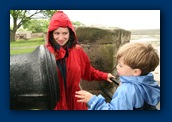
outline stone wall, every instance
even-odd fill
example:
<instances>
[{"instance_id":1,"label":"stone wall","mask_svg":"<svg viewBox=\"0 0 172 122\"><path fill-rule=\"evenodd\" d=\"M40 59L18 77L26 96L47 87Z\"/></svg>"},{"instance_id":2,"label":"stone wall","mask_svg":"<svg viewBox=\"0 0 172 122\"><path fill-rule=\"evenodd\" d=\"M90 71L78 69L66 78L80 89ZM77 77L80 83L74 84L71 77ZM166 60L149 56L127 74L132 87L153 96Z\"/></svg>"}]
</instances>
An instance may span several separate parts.
<instances>
[{"instance_id":1,"label":"stone wall","mask_svg":"<svg viewBox=\"0 0 172 122\"><path fill-rule=\"evenodd\" d=\"M34 38L40 38L44 37L44 33L31 33L31 37Z\"/></svg>"},{"instance_id":2,"label":"stone wall","mask_svg":"<svg viewBox=\"0 0 172 122\"><path fill-rule=\"evenodd\" d=\"M39 38L43 38L44 37L44 33L33 33L30 31L22 31L24 32L20 32L16 33L15 38L16 40L25 39L30 39Z\"/></svg>"},{"instance_id":3,"label":"stone wall","mask_svg":"<svg viewBox=\"0 0 172 122\"><path fill-rule=\"evenodd\" d=\"M76 27L76 32L78 39L79 43L83 48L88 55L90 59L92 66L97 69L101 71L112 73L114 76L116 73L116 69L113 67L117 67L116 66L115 56L118 49L121 45L130 41L131 34L132 33L123 29L116 29L112 30L89 27L78 27L77 29ZM94 94L102 94L106 99L108 102L110 99L111 98L107 96L107 94L110 96L114 93L117 87L115 84L112 84L105 81L94 81L90 82L83 80L82 79L81 84L82 89L89 91Z\"/></svg>"},{"instance_id":4,"label":"stone wall","mask_svg":"<svg viewBox=\"0 0 172 122\"><path fill-rule=\"evenodd\" d=\"M32 32L30 31L20 31L22 32L17 32L15 36L16 41L17 40L24 39L31 39L33 37L31 36Z\"/></svg>"}]
</instances>

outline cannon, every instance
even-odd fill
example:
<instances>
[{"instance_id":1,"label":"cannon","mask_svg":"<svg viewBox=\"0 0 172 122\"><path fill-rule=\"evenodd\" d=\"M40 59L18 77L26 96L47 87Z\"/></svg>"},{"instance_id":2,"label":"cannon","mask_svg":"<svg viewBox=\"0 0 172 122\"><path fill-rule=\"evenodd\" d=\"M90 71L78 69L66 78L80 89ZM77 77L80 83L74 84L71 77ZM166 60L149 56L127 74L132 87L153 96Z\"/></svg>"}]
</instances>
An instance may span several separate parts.
<instances>
[{"instance_id":1,"label":"cannon","mask_svg":"<svg viewBox=\"0 0 172 122\"><path fill-rule=\"evenodd\" d=\"M58 78L56 68L56 61L54 55L51 53L49 51L44 45L39 45L34 51L30 53L24 54L11 55L10 58L10 109L13 110L53 110L56 104L59 100L59 91Z\"/></svg>"}]
</instances>

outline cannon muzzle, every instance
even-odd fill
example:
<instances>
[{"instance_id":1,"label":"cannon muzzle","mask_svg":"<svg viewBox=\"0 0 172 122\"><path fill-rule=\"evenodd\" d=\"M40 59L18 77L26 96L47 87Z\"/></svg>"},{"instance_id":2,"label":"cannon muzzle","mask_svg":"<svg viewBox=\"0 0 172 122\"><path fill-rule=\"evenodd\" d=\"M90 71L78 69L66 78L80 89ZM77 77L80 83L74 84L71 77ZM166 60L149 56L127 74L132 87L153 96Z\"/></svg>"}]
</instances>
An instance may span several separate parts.
<instances>
[{"instance_id":1,"label":"cannon muzzle","mask_svg":"<svg viewBox=\"0 0 172 122\"><path fill-rule=\"evenodd\" d=\"M37 47L33 52L25 54L13 55L10 56L10 109L15 110L28 110L34 109L47 110L53 110L56 104L56 103L59 99L59 88L56 67L56 61L54 55L48 51L48 50L44 45L40 45L42 46Z\"/></svg>"}]
</instances>

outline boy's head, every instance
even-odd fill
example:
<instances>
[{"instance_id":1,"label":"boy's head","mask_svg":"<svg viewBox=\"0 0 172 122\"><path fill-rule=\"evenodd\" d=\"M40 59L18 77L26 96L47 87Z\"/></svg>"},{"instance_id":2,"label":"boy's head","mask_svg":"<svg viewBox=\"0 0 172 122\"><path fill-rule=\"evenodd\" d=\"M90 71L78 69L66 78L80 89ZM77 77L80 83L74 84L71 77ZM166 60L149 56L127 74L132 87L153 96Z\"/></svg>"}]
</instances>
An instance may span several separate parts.
<instances>
[{"instance_id":1,"label":"boy's head","mask_svg":"<svg viewBox=\"0 0 172 122\"><path fill-rule=\"evenodd\" d=\"M159 64L159 57L156 50L153 48L151 44L143 43L135 42L137 43L129 43L125 44L119 48L119 49L116 56L118 63L122 59L123 64L127 65L128 66L132 68L130 69L136 69L140 70L140 73L137 75L145 75L152 71L156 70L155 69Z\"/></svg>"}]
</instances>

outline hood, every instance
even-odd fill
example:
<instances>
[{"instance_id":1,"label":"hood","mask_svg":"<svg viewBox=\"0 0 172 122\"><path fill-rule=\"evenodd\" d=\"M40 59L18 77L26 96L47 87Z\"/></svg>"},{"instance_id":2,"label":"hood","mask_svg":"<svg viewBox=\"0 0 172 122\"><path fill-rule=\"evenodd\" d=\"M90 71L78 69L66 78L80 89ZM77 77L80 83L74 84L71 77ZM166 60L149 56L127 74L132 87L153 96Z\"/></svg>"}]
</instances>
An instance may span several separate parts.
<instances>
[{"instance_id":1,"label":"hood","mask_svg":"<svg viewBox=\"0 0 172 122\"><path fill-rule=\"evenodd\" d=\"M151 105L156 105L160 100L160 86L157 85L159 84L155 81L152 73L147 74L149 75L141 76L120 76L120 81L123 83L132 83L134 84L139 88L137 89L136 90L137 93L141 93L142 94L138 96L142 96L144 98L145 102L146 102Z\"/></svg>"},{"instance_id":2,"label":"hood","mask_svg":"<svg viewBox=\"0 0 172 122\"><path fill-rule=\"evenodd\" d=\"M73 25L68 16L62 11L59 11L55 13L54 14L51 19L49 25L48 29L47 38L48 42L47 42L49 46L49 42L50 32L58 28L59 27L68 27L74 32L75 40L77 41L76 33L74 29Z\"/></svg>"}]
</instances>

